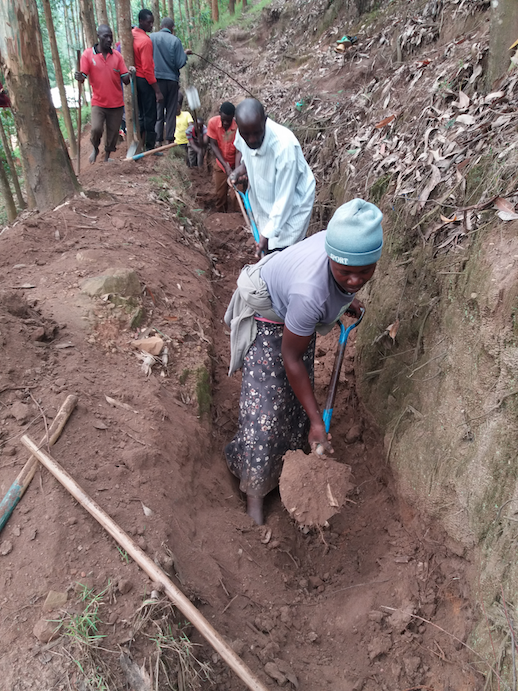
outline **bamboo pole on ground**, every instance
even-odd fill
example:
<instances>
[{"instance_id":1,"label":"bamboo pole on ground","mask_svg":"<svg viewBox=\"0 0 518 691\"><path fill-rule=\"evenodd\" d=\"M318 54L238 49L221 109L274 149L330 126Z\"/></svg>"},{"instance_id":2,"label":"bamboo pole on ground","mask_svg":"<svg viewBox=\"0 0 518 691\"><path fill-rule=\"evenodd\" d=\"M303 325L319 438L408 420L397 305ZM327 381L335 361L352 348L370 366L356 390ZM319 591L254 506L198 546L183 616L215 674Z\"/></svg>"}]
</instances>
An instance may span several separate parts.
<instances>
[{"instance_id":1,"label":"bamboo pole on ground","mask_svg":"<svg viewBox=\"0 0 518 691\"><path fill-rule=\"evenodd\" d=\"M133 559L144 572L154 581L162 585L167 596L208 642L251 691L268 691L268 689L253 673L192 603L174 584L143 550L138 547L135 543L119 526L113 519L100 508L97 504L53 458L41 450L28 435L23 435L21 441L31 452L90 514L95 518L114 539Z\"/></svg>"},{"instance_id":2,"label":"bamboo pole on ground","mask_svg":"<svg viewBox=\"0 0 518 691\"><path fill-rule=\"evenodd\" d=\"M11 486L0 504L0 532L4 527L18 502L19 502L33 478L38 466L38 460L32 455L24 466ZM76 395L68 395L53 421L48 431L48 443L50 447L57 441L65 425L73 411L77 403L78 399ZM47 443L47 434L41 440L40 445Z\"/></svg>"}]
</instances>

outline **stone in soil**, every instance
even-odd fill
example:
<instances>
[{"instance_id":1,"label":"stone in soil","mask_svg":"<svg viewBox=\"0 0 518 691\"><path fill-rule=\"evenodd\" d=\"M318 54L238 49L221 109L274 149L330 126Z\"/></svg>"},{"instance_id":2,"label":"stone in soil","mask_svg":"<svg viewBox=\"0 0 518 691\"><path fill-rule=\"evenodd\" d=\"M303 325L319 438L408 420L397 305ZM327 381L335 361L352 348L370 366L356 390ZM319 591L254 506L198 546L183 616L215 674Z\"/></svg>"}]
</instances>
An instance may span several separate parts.
<instances>
[{"instance_id":1,"label":"stone in soil","mask_svg":"<svg viewBox=\"0 0 518 691\"><path fill-rule=\"evenodd\" d=\"M42 643L47 643L58 637L61 623L53 621L49 621L43 617L34 625L33 632L34 636Z\"/></svg>"},{"instance_id":2,"label":"stone in soil","mask_svg":"<svg viewBox=\"0 0 518 691\"><path fill-rule=\"evenodd\" d=\"M282 502L292 517L304 526L324 525L329 518L338 513L345 502L347 494L354 488L350 481L351 471L350 466L325 458L319 458L312 454L306 455L302 450L287 452L284 457L284 464L279 486Z\"/></svg>"},{"instance_id":3,"label":"stone in soil","mask_svg":"<svg viewBox=\"0 0 518 691\"><path fill-rule=\"evenodd\" d=\"M43 611L49 612L55 610L62 608L67 602L67 596L66 592L61 592L50 590L47 596L43 605Z\"/></svg>"},{"instance_id":4,"label":"stone in soil","mask_svg":"<svg viewBox=\"0 0 518 691\"><path fill-rule=\"evenodd\" d=\"M135 272L130 269L108 269L104 275L86 279L81 285L81 291L92 297L108 294L116 294L125 297L139 297L141 293L141 284Z\"/></svg>"}]
</instances>

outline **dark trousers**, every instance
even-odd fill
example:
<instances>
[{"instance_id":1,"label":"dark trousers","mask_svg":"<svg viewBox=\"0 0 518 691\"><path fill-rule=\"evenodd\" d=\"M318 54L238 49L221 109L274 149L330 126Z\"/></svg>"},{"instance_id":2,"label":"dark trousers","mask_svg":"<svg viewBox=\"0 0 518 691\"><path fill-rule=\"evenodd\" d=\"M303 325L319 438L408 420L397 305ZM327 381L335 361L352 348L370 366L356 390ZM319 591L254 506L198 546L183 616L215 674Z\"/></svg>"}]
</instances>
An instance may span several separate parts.
<instances>
[{"instance_id":1,"label":"dark trousers","mask_svg":"<svg viewBox=\"0 0 518 691\"><path fill-rule=\"evenodd\" d=\"M104 127L106 124L105 151L108 153L116 151L116 146L118 142L118 137L122 119L123 107L115 108L105 108L97 106L92 106L91 111L91 144L98 151L103 133Z\"/></svg>"},{"instance_id":2,"label":"dark trousers","mask_svg":"<svg viewBox=\"0 0 518 691\"><path fill-rule=\"evenodd\" d=\"M164 97L164 101L156 104L157 116L157 120L155 129L157 143L161 144L164 138L164 125L165 127L165 139L170 142L174 141L176 122L176 115L178 99L178 93L179 87L178 82L172 80L158 79L157 83Z\"/></svg>"},{"instance_id":3,"label":"dark trousers","mask_svg":"<svg viewBox=\"0 0 518 691\"><path fill-rule=\"evenodd\" d=\"M155 127L157 114L156 99L155 91L145 78L136 76L136 80L139 114L139 120L141 136L145 138L145 149L149 150L154 148L156 139Z\"/></svg>"}]
</instances>

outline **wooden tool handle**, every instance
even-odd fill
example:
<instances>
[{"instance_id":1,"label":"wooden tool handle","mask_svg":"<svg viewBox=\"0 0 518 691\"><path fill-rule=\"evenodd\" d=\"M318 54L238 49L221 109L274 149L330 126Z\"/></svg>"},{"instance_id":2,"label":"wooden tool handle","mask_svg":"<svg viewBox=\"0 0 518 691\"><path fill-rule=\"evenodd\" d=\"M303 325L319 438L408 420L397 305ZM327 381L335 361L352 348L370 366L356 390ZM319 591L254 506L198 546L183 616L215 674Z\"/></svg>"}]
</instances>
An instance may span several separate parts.
<instances>
[{"instance_id":1,"label":"wooden tool handle","mask_svg":"<svg viewBox=\"0 0 518 691\"><path fill-rule=\"evenodd\" d=\"M34 476L38 466L38 459L31 455L29 459L25 464L15 480L0 503L0 531L4 528L17 504L22 497ZM59 437L67 421L74 409L77 403L77 396L69 395L58 412L48 431L48 444L53 445ZM45 435L40 442L40 446L47 442L47 435Z\"/></svg>"},{"instance_id":2,"label":"wooden tool handle","mask_svg":"<svg viewBox=\"0 0 518 691\"><path fill-rule=\"evenodd\" d=\"M184 594L180 591L159 567L134 542L118 525L115 521L98 506L63 468L50 456L38 448L28 435L24 435L20 440L71 494L105 529L132 558L139 566L154 582L158 582L164 587L164 591L175 605L188 619L221 656L251 691L268 691L267 687L259 680Z\"/></svg>"},{"instance_id":3,"label":"wooden tool handle","mask_svg":"<svg viewBox=\"0 0 518 691\"><path fill-rule=\"evenodd\" d=\"M178 146L178 143L172 143L167 145L166 145L152 149L136 155L132 157L130 157L134 160L138 160L148 155L154 154L161 151L172 148L173 147Z\"/></svg>"}]
</instances>

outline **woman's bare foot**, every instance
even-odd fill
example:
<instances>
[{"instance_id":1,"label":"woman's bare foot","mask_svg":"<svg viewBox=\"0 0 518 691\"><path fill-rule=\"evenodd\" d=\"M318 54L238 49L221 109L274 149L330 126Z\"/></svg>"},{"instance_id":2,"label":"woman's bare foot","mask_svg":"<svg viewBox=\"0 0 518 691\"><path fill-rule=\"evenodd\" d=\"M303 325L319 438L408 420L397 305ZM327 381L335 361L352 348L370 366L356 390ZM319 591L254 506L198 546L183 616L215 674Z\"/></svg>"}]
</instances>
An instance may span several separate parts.
<instances>
[{"instance_id":1,"label":"woman's bare foot","mask_svg":"<svg viewBox=\"0 0 518 691\"><path fill-rule=\"evenodd\" d=\"M94 164L97 158L99 151L98 149L94 148L89 158L89 160L90 164Z\"/></svg>"},{"instance_id":2,"label":"woman's bare foot","mask_svg":"<svg viewBox=\"0 0 518 691\"><path fill-rule=\"evenodd\" d=\"M247 495L247 514L254 520L257 525L264 525L264 520L263 505L264 501L263 497L254 497Z\"/></svg>"}]
</instances>

